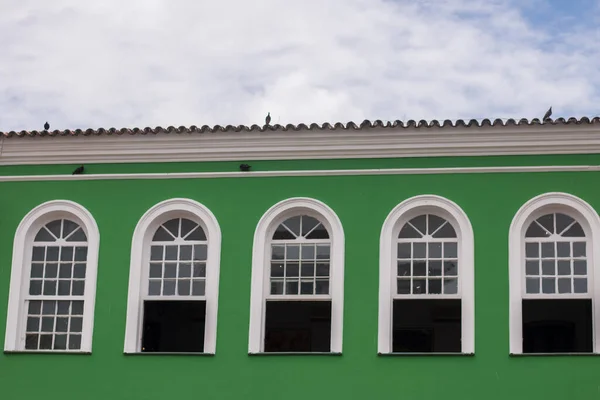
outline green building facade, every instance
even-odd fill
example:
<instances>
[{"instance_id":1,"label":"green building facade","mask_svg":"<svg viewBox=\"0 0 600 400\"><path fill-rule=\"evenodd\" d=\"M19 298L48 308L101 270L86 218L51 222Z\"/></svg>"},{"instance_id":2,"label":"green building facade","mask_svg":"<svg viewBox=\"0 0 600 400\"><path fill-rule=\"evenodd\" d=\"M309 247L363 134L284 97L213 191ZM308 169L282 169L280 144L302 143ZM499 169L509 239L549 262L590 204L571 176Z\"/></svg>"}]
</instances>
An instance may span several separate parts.
<instances>
[{"instance_id":1,"label":"green building facade","mask_svg":"<svg viewBox=\"0 0 600 400\"><path fill-rule=\"evenodd\" d=\"M591 399L600 397L600 269L600 120L581 120L433 123L243 127L0 133L0 331L6 332L0 362L1 399L314 399L509 399Z\"/></svg>"}]
</instances>

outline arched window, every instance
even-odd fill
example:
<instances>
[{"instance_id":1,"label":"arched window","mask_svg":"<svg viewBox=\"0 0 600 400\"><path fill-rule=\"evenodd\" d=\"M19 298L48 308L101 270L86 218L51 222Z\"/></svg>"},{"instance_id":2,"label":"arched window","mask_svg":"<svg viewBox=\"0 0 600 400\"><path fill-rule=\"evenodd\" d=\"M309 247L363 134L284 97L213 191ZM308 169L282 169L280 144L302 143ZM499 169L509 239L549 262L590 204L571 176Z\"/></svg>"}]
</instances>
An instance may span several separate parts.
<instances>
[{"instance_id":1,"label":"arched window","mask_svg":"<svg viewBox=\"0 0 600 400\"><path fill-rule=\"evenodd\" d=\"M398 205L390 214L384 223L381 236L380 279L379 353L470 353L474 352L473 255L473 236L470 222L458 205L438 196L425 195L411 198Z\"/></svg>"},{"instance_id":2,"label":"arched window","mask_svg":"<svg viewBox=\"0 0 600 400\"><path fill-rule=\"evenodd\" d=\"M598 342L595 338L597 327L593 317L595 284L593 279L596 262L593 243L597 240L600 221L593 208L582 200L570 195L561 193L549 193L535 198L524 205L515 216L511 225L509 242L510 246L511 338L511 353L589 353L597 351Z\"/></svg>"},{"instance_id":3,"label":"arched window","mask_svg":"<svg viewBox=\"0 0 600 400\"><path fill-rule=\"evenodd\" d=\"M90 352L91 348L99 234L96 224L89 212L77 204L66 201L54 201L40 205L26 216L18 227L15 240L5 347L6 351L45 351Z\"/></svg>"},{"instance_id":4,"label":"arched window","mask_svg":"<svg viewBox=\"0 0 600 400\"><path fill-rule=\"evenodd\" d=\"M208 209L195 201L184 199L174 199L160 203L148 211L139 222L135 232L133 241L125 348L126 353L146 352L163 353L214 353L216 346L216 324L219 274L220 232L216 219Z\"/></svg>"},{"instance_id":5,"label":"arched window","mask_svg":"<svg viewBox=\"0 0 600 400\"><path fill-rule=\"evenodd\" d=\"M313 199L297 198L283 201L274 206L263 217L257 227L254 244L249 353L267 352L341 352L342 343L343 285L343 231L338 218L329 207Z\"/></svg>"}]
</instances>

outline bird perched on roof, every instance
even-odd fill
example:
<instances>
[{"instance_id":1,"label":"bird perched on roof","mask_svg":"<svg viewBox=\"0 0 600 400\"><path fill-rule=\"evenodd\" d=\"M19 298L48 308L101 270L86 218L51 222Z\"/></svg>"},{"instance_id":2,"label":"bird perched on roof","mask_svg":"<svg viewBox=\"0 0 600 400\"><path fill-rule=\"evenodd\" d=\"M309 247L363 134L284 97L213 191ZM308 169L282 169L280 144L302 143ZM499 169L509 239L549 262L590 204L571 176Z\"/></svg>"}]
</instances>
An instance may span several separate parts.
<instances>
[{"instance_id":1,"label":"bird perched on roof","mask_svg":"<svg viewBox=\"0 0 600 400\"><path fill-rule=\"evenodd\" d=\"M267 126L270 124L271 120L270 112L269 112L265 119L265 122Z\"/></svg>"},{"instance_id":2,"label":"bird perched on roof","mask_svg":"<svg viewBox=\"0 0 600 400\"><path fill-rule=\"evenodd\" d=\"M251 166L248 164L241 164L239 167L241 171L250 171Z\"/></svg>"},{"instance_id":3,"label":"bird perched on roof","mask_svg":"<svg viewBox=\"0 0 600 400\"><path fill-rule=\"evenodd\" d=\"M82 165L78 167L73 171L72 175L73 174L74 175L82 174L84 170L84 166Z\"/></svg>"},{"instance_id":4,"label":"bird perched on roof","mask_svg":"<svg viewBox=\"0 0 600 400\"><path fill-rule=\"evenodd\" d=\"M44 125L44 130L49 130L50 126L48 122L46 121Z\"/></svg>"},{"instance_id":5,"label":"bird perched on roof","mask_svg":"<svg viewBox=\"0 0 600 400\"><path fill-rule=\"evenodd\" d=\"M544 121L550 118L552 114L552 107L550 107L548 111L546 113L543 118L543 122Z\"/></svg>"}]
</instances>

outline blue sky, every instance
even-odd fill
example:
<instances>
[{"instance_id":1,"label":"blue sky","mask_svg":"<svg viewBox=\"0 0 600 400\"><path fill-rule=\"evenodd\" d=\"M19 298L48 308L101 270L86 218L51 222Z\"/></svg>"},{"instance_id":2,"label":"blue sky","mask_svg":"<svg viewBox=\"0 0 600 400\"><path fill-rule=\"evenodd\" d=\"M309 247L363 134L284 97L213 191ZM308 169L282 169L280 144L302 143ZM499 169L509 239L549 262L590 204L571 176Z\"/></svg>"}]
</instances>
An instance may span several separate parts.
<instances>
[{"instance_id":1,"label":"blue sky","mask_svg":"<svg viewBox=\"0 0 600 400\"><path fill-rule=\"evenodd\" d=\"M88 2L73 0L0 0L0 131L40 129L47 119L55 129L234 124L261 124L268 111L276 124L373 120L541 117L551 104L556 116L600 116L600 0L305 0L299 3L280 0L241 1L143 0Z\"/></svg>"}]
</instances>

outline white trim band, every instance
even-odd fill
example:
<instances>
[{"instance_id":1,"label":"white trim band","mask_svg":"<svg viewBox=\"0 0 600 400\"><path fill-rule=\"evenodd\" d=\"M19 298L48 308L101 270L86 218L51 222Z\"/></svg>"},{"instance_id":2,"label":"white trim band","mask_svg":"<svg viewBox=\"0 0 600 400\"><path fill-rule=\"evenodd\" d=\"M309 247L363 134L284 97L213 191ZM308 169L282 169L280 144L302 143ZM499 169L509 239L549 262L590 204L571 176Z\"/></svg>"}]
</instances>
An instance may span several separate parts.
<instances>
[{"instance_id":1,"label":"white trim band","mask_svg":"<svg viewBox=\"0 0 600 400\"><path fill-rule=\"evenodd\" d=\"M446 174L500 173L516 173L565 172L591 172L600 171L600 165L565 165L563 166L505 166L483 167L451 167L429 168L398 168L376 169L349 169L315 170L252 171L244 172L239 171L199 172L149 173L86 174L73 175L69 174L61 175L22 175L0 176L0 182L33 181L108 180L138 180L161 179L201 179L224 178L243 178L310 176L358 176L381 175L413 175Z\"/></svg>"}]
</instances>

